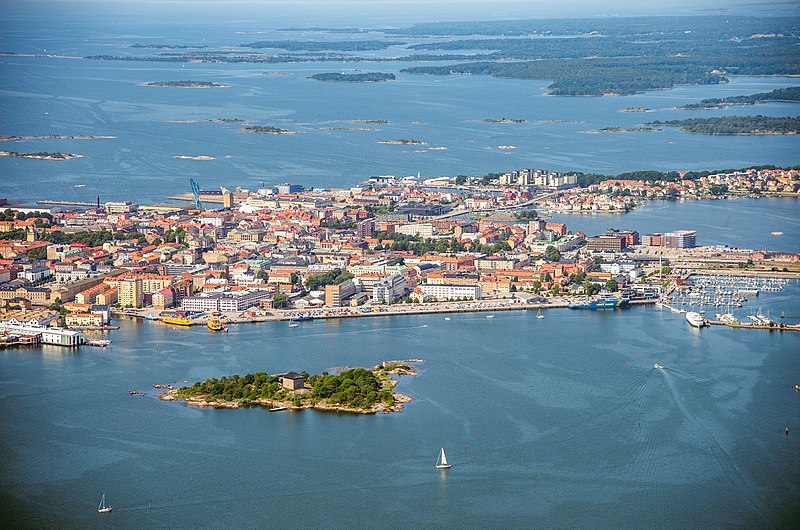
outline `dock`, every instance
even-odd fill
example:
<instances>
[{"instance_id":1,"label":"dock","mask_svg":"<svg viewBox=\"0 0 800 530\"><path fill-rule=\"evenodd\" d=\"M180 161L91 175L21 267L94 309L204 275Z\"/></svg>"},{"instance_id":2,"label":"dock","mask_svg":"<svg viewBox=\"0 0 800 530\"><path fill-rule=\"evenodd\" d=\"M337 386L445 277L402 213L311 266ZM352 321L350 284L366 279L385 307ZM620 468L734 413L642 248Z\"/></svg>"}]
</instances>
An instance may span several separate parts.
<instances>
[{"instance_id":1,"label":"dock","mask_svg":"<svg viewBox=\"0 0 800 530\"><path fill-rule=\"evenodd\" d=\"M708 325L713 326L724 326L741 329L757 329L775 331L800 331L800 324L784 324L782 323L770 325L766 324L744 323L732 323L715 320L707 320Z\"/></svg>"}]
</instances>

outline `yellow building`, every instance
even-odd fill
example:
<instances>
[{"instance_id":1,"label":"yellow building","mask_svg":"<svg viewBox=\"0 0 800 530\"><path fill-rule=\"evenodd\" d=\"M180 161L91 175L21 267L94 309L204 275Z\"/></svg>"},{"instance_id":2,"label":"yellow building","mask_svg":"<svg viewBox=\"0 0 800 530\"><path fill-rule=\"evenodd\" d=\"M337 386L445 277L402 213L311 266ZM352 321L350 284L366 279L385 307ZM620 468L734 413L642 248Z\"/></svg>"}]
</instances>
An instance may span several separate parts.
<instances>
[{"instance_id":1,"label":"yellow building","mask_svg":"<svg viewBox=\"0 0 800 530\"><path fill-rule=\"evenodd\" d=\"M119 285L117 294L118 302L121 307L142 307L143 299L143 295L142 280L139 278L126 278L119 281Z\"/></svg>"}]
</instances>

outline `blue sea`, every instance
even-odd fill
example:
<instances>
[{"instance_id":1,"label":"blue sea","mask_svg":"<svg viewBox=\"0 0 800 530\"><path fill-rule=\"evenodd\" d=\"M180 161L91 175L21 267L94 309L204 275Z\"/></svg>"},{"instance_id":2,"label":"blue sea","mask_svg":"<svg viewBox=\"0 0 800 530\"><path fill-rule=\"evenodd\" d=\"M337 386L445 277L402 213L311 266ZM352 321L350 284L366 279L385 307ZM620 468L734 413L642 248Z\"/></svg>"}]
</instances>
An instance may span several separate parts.
<instances>
[{"instance_id":1,"label":"blue sea","mask_svg":"<svg viewBox=\"0 0 800 530\"><path fill-rule=\"evenodd\" d=\"M141 203L164 202L169 195L190 192L189 177L206 189L242 187L248 189L290 181L310 187L349 187L375 175L478 175L528 167L613 174L635 170L695 170L737 168L758 164L797 165L800 140L797 136L718 136L690 135L671 128L655 132L593 133L603 127L636 127L647 121L729 114L797 115L800 104L776 103L711 111L678 111L674 107L703 99L761 92L799 84L795 77L732 77L728 85L686 86L623 97L547 97L548 81L498 79L485 76L419 76L398 73L410 63L217 64L100 61L79 58L92 55L147 55L165 50L129 48L133 44L200 44L217 46L271 39L381 39L383 34L348 35L274 31L292 22L280 18L264 24L242 20L178 24L143 22L140 17L106 19L66 15L57 19L18 16L6 18L0 38L0 51L68 57L0 56L0 135L107 135L115 139L5 141L3 149L23 152L54 151L80 154L84 157L63 162L0 157L0 196L15 200L56 199L86 201L129 200ZM397 73L398 81L381 83L324 83L307 78L319 72L352 72L356 70ZM195 122L222 118L244 120L298 132L292 136L243 133L242 124ZM200 80L224 84L228 88L194 89L141 86L150 81ZM408 51L396 46L383 51L361 53L377 57L406 55ZM376 142L411 138L428 144L421 146L385 145ZM518 124L482 122L503 117L527 120ZM217 160L202 161L179 159L175 156L211 156ZM625 107L651 108L648 113L622 113ZM352 120L387 120L389 124L352 124ZM517 150L499 150L500 145L515 145ZM403 39L411 45L426 39ZM334 130L347 127L373 130Z\"/></svg>"}]
</instances>

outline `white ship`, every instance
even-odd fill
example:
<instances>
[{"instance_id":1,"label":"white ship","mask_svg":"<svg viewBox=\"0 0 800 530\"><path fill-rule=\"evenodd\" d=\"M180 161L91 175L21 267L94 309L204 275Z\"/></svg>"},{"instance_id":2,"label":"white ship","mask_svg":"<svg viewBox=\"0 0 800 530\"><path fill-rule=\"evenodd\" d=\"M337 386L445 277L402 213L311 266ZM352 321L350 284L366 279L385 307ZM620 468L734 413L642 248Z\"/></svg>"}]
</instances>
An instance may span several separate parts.
<instances>
[{"instance_id":1,"label":"white ship","mask_svg":"<svg viewBox=\"0 0 800 530\"><path fill-rule=\"evenodd\" d=\"M700 328L706 325L704 317L697 312L690 311L686 313L685 317L687 322L694 327Z\"/></svg>"}]
</instances>

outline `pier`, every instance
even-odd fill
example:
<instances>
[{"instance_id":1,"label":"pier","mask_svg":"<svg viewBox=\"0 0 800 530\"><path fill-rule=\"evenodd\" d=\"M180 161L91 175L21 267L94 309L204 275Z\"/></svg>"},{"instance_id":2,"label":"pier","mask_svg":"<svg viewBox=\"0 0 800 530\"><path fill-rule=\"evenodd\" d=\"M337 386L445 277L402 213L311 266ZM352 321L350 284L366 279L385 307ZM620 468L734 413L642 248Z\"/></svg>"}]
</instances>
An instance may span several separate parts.
<instances>
[{"instance_id":1,"label":"pier","mask_svg":"<svg viewBox=\"0 0 800 530\"><path fill-rule=\"evenodd\" d=\"M800 324L783 324L783 323L768 325L770 324L755 324L726 322L715 320L707 320L708 325L713 326L724 326L741 329L757 329L775 331L800 331Z\"/></svg>"},{"instance_id":2,"label":"pier","mask_svg":"<svg viewBox=\"0 0 800 530\"><path fill-rule=\"evenodd\" d=\"M54 205L78 206L87 207L96 207L98 206L96 202L72 201L48 200L37 200L36 202L39 204Z\"/></svg>"}]
</instances>

